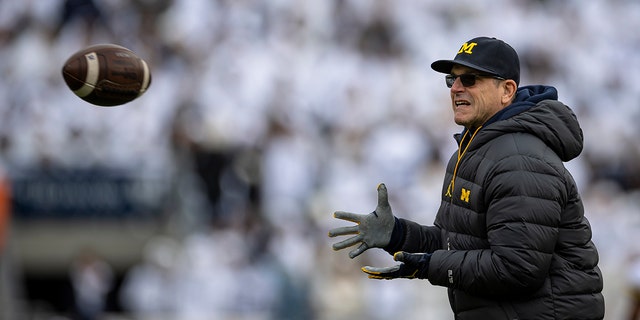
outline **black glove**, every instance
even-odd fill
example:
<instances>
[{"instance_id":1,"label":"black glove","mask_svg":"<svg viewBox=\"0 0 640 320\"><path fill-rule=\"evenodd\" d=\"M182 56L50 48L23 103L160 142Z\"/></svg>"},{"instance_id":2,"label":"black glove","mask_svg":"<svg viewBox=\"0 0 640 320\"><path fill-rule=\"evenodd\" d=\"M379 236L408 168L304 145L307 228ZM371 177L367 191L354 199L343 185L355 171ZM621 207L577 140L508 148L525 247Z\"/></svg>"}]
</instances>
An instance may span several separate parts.
<instances>
[{"instance_id":1,"label":"black glove","mask_svg":"<svg viewBox=\"0 0 640 320\"><path fill-rule=\"evenodd\" d=\"M395 219L389 204L387 190L385 185L381 183L377 187L378 195L378 204L376 208L372 213L364 215L340 211L334 213L334 218L350 221L356 223L356 226L341 227L330 230L328 234L331 237L354 234L354 236L340 242L333 244L333 250L339 250L361 243L357 248L349 252L349 257L353 258L370 248L384 248L389 244L395 223Z\"/></svg>"},{"instance_id":2,"label":"black glove","mask_svg":"<svg viewBox=\"0 0 640 320\"><path fill-rule=\"evenodd\" d=\"M431 254L425 253L410 253L399 251L394 254L394 260L404 262L398 265L390 267L381 267L383 268L365 266L360 269L364 272L367 273L369 278L374 279L382 279L389 280L398 278L402 278L415 279L413 278L426 279L428 276L428 271Z\"/></svg>"}]
</instances>

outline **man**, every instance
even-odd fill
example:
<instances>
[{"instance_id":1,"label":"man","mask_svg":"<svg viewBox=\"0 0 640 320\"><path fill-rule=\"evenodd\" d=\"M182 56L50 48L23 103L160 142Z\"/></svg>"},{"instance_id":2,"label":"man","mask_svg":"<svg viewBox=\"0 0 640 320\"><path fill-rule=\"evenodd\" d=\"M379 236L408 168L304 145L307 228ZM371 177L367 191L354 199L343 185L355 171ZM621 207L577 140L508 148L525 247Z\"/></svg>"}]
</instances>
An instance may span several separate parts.
<instances>
[{"instance_id":1,"label":"man","mask_svg":"<svg viewBox=\"0 0 640 320\"><path fill-rule=\"evenodd\" d=\"M330 231L328 236L355 235L333 245L334 251L357 245L348 255L353 258L370 248L381 248L392 254L399 265L388 267L362 267L372 279L416 278L429 280L432 284L447 287L451 306L456 319L600 319L604 317L603 281L598 265L598 253L591 239L591 228L583 213L583 207L575 182L562 163L579 156L583 146L583 135L575 115L569 108L558 101L556 88L548 86L526 86L519 88L520 69L518 55L511 46L496 38L478 37L463 44L453 60L437 60L431 66L433 70L446 74L455 123L464 127L462 133L455 135L459 148L448 163L441 195L442 200L433 226L423 226L411 221L394 217L387 198L387 190L384 184L378 185L378 204L374 212L362 215L339 211L334 213L335 218L356 222L355 226L340 227Z\"/></svg>"}]
</instances>

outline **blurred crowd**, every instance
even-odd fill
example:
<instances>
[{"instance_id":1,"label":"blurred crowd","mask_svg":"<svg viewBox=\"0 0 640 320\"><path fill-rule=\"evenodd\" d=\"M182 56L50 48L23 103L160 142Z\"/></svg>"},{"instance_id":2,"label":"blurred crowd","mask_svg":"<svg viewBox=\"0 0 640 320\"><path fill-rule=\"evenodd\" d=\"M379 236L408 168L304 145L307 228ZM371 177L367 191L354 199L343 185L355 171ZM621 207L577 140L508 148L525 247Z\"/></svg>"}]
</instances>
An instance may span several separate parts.
<instances>
[{"instance_id":1,"label":"blurred crowd","mask_svg":"<svg viewBox=\"0 0 640 320\"><path fill-rule=\"evenodd\" d=\"M420 281L371 281L359 272L360 265L393 263L386 254L369 252L354 261L331 250L326 231L337 224L331 217L334 210L368 213L376 206L376 183L386 182L395 215L431 225L438 206L445 162L456 148L452 135L462 129L452 122L448 93L443 77L428 68L433 60L453 57L462 42L479 35L495 36L511 44L521 54L522 84L549 84L559 89L560 100L575 110L585 135L585 151L568 165L580 187L596 245L600 251L609 319L623 319L631 302L628 279L632 258L640 254L640 146L637 142L640 92L634 71L640 69L640 3L634 0L555 1L535 0L421 0L327 0L309 1L279 0L76 0L22 1L0 0L0 165L8 175L26 168L56 167L73 168L109 167L129 170L138 177L166 180L166 231L149 240L136 265L127 270L119 295L122 312L140 319L176 319L247 318L251 319L450 318L445 290ZM90 106L68 91L60 72L64 61L74 52L95 43L114 43L130 48L151 65L152 81L149 92L127 105L110 108Z\"/></svg>"}]
</instances>

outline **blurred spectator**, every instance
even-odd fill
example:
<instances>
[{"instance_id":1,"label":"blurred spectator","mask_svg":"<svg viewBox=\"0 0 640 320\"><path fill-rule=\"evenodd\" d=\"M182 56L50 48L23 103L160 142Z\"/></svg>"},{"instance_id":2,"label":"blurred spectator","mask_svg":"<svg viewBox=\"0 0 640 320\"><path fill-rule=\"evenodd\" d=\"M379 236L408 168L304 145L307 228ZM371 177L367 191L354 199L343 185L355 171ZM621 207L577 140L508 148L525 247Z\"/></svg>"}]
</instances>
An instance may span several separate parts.
<instances>
[{"instance_id":1,"label":"blurred spectator","mask_svg":"<svg viewBox=\"0 0 640 320\"><path fill-rule=\"evenodd\" d=\"M61 31L65 28L74 28L87 30L86 34L87 38L85 40L86 42L90 41L90 37L98 30L105 31L112 36L114 34L109 25L109 19L106 14L98 5L94 0L65 0L61 9L59 22L53 33L53 37L58 37Z\"/></svg>"},{"instance_id":2,"label":"blurred spectator","mask_svg":"<svg viewBox=\"0 0 640 320\"><path fill-rule=\"evenodd\" d=\"M120 302L126 311L140 318L169 316L174 315L179 292L177 290L177 275L174 267L179 261L179 244L173 239L163 236L159 236L148 240L143 250L141 261L130 270L123 281L119 296Z\"/></svg>"},{"instance_id":3,"label":"blurred spectator","mask_svg":"<svg viewBox=\"0 0 640 320\"><path fill-rule=\"evenodd\" d=\"M103 316L106 310L107 296L114 284L114 274L110 265L102 259L91 249L86 249L77 256L70 267L69 274L73 290L77 320L98 320Z\"/></svg>"}]
</instances>

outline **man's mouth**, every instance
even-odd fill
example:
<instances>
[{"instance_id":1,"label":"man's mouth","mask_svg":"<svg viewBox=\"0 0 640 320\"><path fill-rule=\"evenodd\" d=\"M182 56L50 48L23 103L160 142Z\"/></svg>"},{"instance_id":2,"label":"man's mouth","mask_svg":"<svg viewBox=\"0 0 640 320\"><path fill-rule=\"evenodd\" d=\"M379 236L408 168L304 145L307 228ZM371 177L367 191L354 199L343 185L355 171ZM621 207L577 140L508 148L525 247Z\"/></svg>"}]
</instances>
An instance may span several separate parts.
<instances>
[{"instance_id":1,"label":"man's mouth","mask_svg":"<svg viewBox=\"0 0 640 320\"><path fill-rule=\"evenodd\" d=\"M454 103L456 107L466 106L470 105L470 102L465 100L456 100Z\"/></svg>"}]
</instances>

